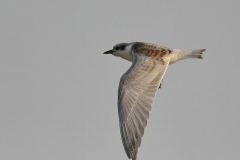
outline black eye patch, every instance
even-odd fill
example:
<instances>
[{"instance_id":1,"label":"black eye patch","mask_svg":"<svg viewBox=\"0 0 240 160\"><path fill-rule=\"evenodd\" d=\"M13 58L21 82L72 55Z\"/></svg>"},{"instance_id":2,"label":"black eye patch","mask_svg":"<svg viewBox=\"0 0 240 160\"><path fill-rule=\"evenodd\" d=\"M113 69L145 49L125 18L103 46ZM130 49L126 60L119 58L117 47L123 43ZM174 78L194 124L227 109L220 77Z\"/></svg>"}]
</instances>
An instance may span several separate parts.
<instances>
[{"instance_id":1,"label":"black eye patch","mask_svg":"<svg viewBox=\"0 0 240 160\"><path fill-rule=\"evenodd\" d=\"M120 46L120 50L124 50L125 48L125 46Z\"/></svg>"},{"instance_id":2,"label":"black eye patch","mask_svg":"<svg viewBox=\"0 0 240 160\"><path fill-rule=\"evenodd\" d=\"M117 46L116 45L115 50L124 50L125 48L125 46L123 45L121 46Z\"/></svg>"}]
</instances>

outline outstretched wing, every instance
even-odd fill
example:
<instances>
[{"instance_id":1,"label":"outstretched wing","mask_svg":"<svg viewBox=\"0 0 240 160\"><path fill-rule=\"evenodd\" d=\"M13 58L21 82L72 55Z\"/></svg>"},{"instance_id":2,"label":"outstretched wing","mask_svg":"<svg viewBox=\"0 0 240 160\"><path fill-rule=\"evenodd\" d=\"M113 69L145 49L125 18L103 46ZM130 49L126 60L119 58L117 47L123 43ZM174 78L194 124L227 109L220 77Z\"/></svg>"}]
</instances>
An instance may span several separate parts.
<instances>
[{"instance_id":1,"label":"outstretched wing","mask_svg":"<svg viewBox=\"0 0 240 160\"><path fill-rule=\"evenodd\" d=\"M161 50L155 51L157 50L143 48L138 50L134 51L134 60L132 65L127 71L121 78L118 91L118 110L120 125L121 136L124 148L128 157L134 160L136 159L138 150L141 144L141 139L144 133L144 130L147 125L147 121L149 118L149 112L150 114L152 104L161 81L167 69L170 59L170 54L153 54L161 52Z\"/></svg>"}]
</instances>

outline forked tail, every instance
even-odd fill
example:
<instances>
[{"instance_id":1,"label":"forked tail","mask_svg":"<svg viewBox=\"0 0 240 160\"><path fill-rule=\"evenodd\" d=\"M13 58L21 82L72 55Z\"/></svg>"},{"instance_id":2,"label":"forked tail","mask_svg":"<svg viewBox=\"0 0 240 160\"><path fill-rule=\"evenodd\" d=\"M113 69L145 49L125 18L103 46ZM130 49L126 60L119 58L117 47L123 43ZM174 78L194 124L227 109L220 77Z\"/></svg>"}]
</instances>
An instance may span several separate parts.
<instances>
[{"instance_id":1,"label":"forked tail","mask_svg":"<svg viewBox=\"0 0 240 160\"><path fill-rule=\"evenodd\" d=\"M194 58L203 59L202 54L207 50L203 49L198 49L200 50L194 50L190 52L193 52L189 55L188 55L185 57L183 58Z\"/></svg>"},{"instance_id":2,"label":"forked tail","mask_svg":"<svg viewBox=\"0 0 240 160\"><path fill-rule=\"evenodd\" d=\"M170 61L170 64L174 63L180 60L191 58L194 58L203 59L202 54L207 50L203 49L189 51L185 51L176 49L171 50L173 51Z\"/></svg>"}]
</instances>

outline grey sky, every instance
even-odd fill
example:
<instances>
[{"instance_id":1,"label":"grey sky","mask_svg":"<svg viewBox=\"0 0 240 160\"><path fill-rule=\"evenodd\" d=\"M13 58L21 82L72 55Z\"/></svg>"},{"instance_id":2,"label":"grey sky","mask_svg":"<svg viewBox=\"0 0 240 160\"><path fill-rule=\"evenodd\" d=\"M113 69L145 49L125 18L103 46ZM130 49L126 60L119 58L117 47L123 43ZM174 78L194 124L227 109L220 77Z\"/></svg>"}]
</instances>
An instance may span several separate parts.
<instances>
[{"instance_id":1,"label":"grey sky","mask_svg":"<svg viewBox=\"0 0 240 160\"><path fill-rule=\"evenodd\" d=\"M239 1L208 0L194 1L189 0L157 1L78 1L49 1L45 0L39 1L10 1L2 0L0 7L0 118L0 159L9 160L67 160L91 159L118 160L128 159L122 145L118 123L117 106L117 91L120 78L129 67L131 63L120 58L101 54L117 43L139 41L159 44L167 47L187 50L204 48L208 50L203 54L204 60L187 60L181 61L169 67L162 83L162 88L158 91L148 125L138 155L139 160L147 159L160 160L235 160L240 159L240 131L239 82L240 78L239 69L240 18Z\"/></svg>"}]
</instances>

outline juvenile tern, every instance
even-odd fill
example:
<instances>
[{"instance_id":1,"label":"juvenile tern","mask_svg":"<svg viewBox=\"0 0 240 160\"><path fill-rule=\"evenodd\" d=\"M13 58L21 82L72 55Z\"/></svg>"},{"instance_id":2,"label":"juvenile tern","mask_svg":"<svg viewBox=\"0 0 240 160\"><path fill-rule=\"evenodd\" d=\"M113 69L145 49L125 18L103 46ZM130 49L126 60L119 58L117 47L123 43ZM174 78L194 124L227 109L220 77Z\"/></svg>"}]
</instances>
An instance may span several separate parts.
<instances>
[{"instance_id":1,"label":"juvenile tern","mask_svg":"<svg viewBox=\"0 0 240 160\"><path fill-rule=\"evenodd\" d=\"M136 160L137 158L138 149L141 144L141 138L143 137L144 131L147 125L147 121L149 118L149 114L151 111L151 107L157 91L161 85L162 80L167 69L168 65L184 59L193 58L202 59L202 55L205 49L194 50L190 51L185 51L177 49L171 49L166 47L160 46L154 44L141 42L134 42L130 43L123 43L117 44L110 50L103 53L106 54L111 54L122 58L132 62L131 66L123 75L120 80L118 91L118 108L119 122L122 142L126 153L129 159Z\"/></svg>"}]
</instances>

